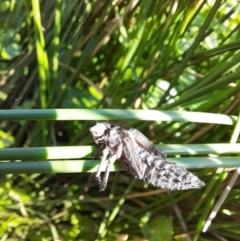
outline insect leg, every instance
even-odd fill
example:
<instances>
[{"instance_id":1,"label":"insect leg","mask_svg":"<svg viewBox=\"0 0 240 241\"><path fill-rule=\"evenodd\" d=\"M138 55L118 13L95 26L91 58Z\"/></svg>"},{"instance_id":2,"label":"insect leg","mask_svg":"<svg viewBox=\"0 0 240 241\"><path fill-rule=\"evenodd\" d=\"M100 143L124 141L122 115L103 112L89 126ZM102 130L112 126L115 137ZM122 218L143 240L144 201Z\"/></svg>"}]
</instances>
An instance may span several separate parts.
<instances>
[{"instance_id":1,"label":"insect leg","mask_svg":"<svg viewBox=\"0 0 240 241\"><path fill-rule=\"evenodd\" d=\"M105 147L104 145L101 145L99 149L96 151L92 157L93 158L94 158L98 157Z\"/></svg>"},{"instance_id":2,"label":"insect leg","mask_svg":"<svg viewBox=\"0 0 240 241\"><path fill-rule=\"evenodd\" d=\"M123 150L123 146L121 142L117 144L119 145L117 146L115 146L115 154L114 154L110 156L108 154L108 162L107 167L104 174L103 178L99 184L100 191L104 191L106 188L107 183L108 181L110 169L114 162L119 158L120 158L121 155ZM109 154L109 151L108 152Z\"/></svg>"},{"instance_id":3,"label":"insect leg","mask_svg":"<svg viewBox=\"0 0 240 241\"><path fill-rule=\"evenodd\" d=\"M100 180L101 178L101 170L104 164L104 163L106 160L109 153L109 151L106 147L102 152L103 156L102 154L101 160L96 173L95 175L95 179L99 182L102 180Z\"/></svg>"},{"instance_id":4,"label":"insect leg","mask_svg":"<svg viewBox=\"0 0 240 241\"><path fill-rule=\"evenodd\" d=\"M104 174L103 178L99 184L100 191L104 191L106 188L109 176L111 166L112 166L115 161L116 161L117 157L116 155L112 155L114 156L110 157L108 162L107 167Z\"/></svg>"}]
</instances>

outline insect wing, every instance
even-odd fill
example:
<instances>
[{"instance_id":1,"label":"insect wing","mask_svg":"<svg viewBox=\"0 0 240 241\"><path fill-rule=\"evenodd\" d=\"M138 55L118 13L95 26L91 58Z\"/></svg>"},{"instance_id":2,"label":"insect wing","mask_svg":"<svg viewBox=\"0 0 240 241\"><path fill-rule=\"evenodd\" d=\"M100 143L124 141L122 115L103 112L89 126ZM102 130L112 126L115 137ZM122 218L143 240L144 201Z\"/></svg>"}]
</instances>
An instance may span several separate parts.
<instances>
[{"instance_id":1,"label":"insect wing","mask_svg":"<svg viewBox=\"0 0 240 241\"><path fill-rule=\"evenodd\" d=\"M143 179L144 182L151 184L154 186L169 190L183 190L200 188L204 186L205 184L196 176L192 173L188 171L183 167L179 166L178 165L174 163L166 162L161 168L159 167L155 167L155 168L148 166L146 169Z\"/></svg>"},{"instance_id":2,"label":"insect wing","mask_svg":"<svg viewBox=\"0 0 240 241\"><path fill-rule=\"evenodd\" d=\"M122 139L123 147L123 160L122 158L121 162L126 162L121 164L126 167L126 166L129 168L127 168L130 173L135 175L137 178L142 179L144 167L144 165L140 159L138 154L138 150L139 148L135 142L135 140L131 133L121 128L122 129L120 133Z\"/></svg>"},{"instance_id":3,"label":"insect wing","mask_svg":"<svg viewBox=\"0 0 240 241\"><path fill-rule=\"evenodd\" d=\"M158 156L164 160L166 160L165 159L167 155L165 152L156 148L151 144L146 136L136 129L130 129L130 133L133 135L135 140L142 148L146 150L151 154L157 155Z\"/></svg>"}]
</instances>

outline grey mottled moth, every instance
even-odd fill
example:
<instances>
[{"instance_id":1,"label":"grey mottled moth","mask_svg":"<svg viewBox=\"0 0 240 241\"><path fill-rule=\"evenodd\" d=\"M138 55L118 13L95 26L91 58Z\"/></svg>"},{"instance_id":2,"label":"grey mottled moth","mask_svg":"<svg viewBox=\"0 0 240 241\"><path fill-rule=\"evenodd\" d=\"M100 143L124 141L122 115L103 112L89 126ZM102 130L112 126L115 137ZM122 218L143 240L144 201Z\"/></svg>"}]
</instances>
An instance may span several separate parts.
<instances>
[{"instance_id":1,"label":"grey mottled moth","mask_svg":"<svg viewBox=\"0 0 240 241\"><path fill-rule=\"evenodd\" d=\"M127 130L108 122L101 122L90 128L90 131L94 139L95 143L101 145L95 156L102 152L101 161L94 178L98 181L100 191L105 190L109 175L111 165L117 160L119 160L124 168L131 174L143 181L154 186L169 190L183 190L199 188L203 187L205 184L196 176L182 167L174 163L166 162L166 153L163 151L154 147L144 135L136 129ZM108 162L107 166L102 178L101 172L103 164L107 160Z\"/></svg>"}]
</instances>

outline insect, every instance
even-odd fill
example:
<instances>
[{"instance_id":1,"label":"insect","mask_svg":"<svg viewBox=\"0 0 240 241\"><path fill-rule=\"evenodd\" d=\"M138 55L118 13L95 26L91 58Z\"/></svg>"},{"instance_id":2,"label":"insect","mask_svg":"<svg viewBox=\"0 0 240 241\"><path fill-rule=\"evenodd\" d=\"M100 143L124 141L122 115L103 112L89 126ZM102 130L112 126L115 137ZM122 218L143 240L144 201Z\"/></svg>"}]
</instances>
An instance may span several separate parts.
<instances>
[{"instance_id":1,"label":"insect","mask_svg":"<svg viewBox=\"0 0 240 241\"><path fill-rule=\"evenodd\" d=\"M100 149L95 154L96 157L101 151L102 153L101 161L96 172L95 177L99 185L100 191L104 191L107 185L111 165L117 160L119 160L124 168L132 175L133 175L138 179L142 180L146 183L151 184L154 186L169 190L183 190L199 188L203 187L205 184L196 176L182 167L174 163L167 162L166 160L167 154L163 151L154 147L142 133L136 129L127 130L111 123L107 122L101 122L90 128L90 131L96 144L100 144ZM106 169L102 176L102 168L106 160L108 161Z\"/></svg>"}]
</instances>

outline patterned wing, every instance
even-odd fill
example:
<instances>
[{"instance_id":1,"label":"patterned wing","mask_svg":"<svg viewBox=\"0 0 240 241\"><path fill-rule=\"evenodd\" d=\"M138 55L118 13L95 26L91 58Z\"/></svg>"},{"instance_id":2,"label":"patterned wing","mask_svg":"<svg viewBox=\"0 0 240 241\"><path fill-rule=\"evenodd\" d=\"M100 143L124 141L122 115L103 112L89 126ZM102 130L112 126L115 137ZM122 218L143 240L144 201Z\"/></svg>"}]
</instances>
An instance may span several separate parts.
<instances>
[{"instance_id":1,"label":"patterned wing","mask_svg":"<svg viewBox=\"0 0 240 241\"><path fill-rule=\"evenodd\" d=\"M163 151L159 149L156 148L151 144L146 136L136 129L130 129L129 132L133 135L135 140L137 144L145 150L149 152L149 154L158 156L161 160L162 158L164 161L167 156L167 154Z\"/></svg>"},{"instance_id":2,"label":"patterned wing","mask_svg":"<svg viewBox=\"0 0 240 241\"><path fill-rule=\"evenodd\" d=\"M160 167L156 166L157 167L147 166L147 167L144 175L142 180L145 182L154 186L168 190L180 190L197 189L203 187L205 184L196 176L192 173L188 171L183 167L176 165L178 164L166 162L165 164Z\"/></svg>"},{"instance_id":3,"label":"patterned wing","mask_svg":"<svg viewBox=\"0 0 240 241\"><path fill-rule=\"evenodd\" d=\"M142 178L143 181L154 186L169 190L183 190L199 188L203 187L205 184L196 176L192 173L188 171L183 167L179 166L174 163L167 162L165 158L167 156L165 152L152 146L149 141L142 133L135 129L131 129L130 131L133 135L138 146L138 154L142 162L146 165L144 171Z\"/></svg>"}]
</instances>

